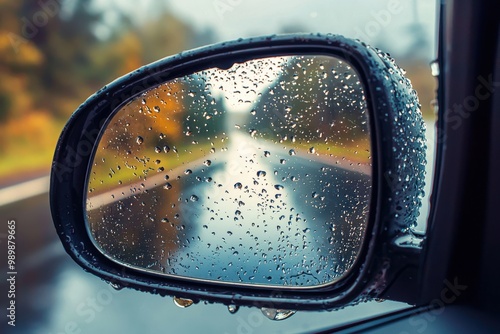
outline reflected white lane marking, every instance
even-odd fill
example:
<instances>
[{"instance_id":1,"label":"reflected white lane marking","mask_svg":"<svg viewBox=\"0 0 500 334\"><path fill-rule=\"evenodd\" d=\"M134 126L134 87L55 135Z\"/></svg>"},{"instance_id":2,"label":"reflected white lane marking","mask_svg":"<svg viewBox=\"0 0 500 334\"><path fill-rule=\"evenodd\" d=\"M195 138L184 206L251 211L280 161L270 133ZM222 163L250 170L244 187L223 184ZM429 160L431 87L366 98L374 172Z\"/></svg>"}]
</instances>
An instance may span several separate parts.
<instances>
[{"instance_id":1,"label":"reflected white lane marking","mask_svg":"<svg viewBox=\"0 0 500 334\"><path fill-rule=\"evenodd\" d=\"M36 179L24 182L0 189L0 206L7 205L19 201L26 199L49 192L50 176L47 175Z\"/></svg>"}]
</instances>

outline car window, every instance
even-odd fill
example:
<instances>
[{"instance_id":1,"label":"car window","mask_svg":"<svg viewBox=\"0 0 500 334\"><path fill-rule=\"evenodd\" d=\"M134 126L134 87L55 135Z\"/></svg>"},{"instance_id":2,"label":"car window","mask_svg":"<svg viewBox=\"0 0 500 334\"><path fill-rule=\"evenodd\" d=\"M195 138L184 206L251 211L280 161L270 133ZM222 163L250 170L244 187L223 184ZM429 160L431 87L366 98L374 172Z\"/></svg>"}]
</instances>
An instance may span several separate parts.
<instances>
[{"instance_id":1,"label":"car window","mask_svg":"<svg viewBox=\"0 0 500 334\"><path fill-rule=\"evenodd\" d=\"M26 194L15 199L11 195L0 207L3 217L13 217L19 229L19 254L23 275L18 276L18 312L24 316L18 326L26 332L42 331L51 333L66 332L153 332L159 329L167 331L241 333L276 332L302 332L358 320L407 307L404 303L377 300L332 312L299 312L283 322L269 321L259 309L243 308L237 310L221 305L196 304L184 310L175 306L171 299L126 289L119 291L82 270L67 257L53 230L46 198L46 179L58 135L69 116L86 97L117 77L157 59L199 46L233 39L270 34L302 32L337 33L356 38L390 53L405 70L419 96L427 128L428 147L425 197L415 231L425 231L434 155L434 113L431 103L434 97L435 83L428 65L435 55L436 1L405 1L391 0L335 2L316 1L172 0L162 5L150 0L138 6L136 2L95 0L88 3L80 0L35 2L25 0L16 2L0 1L0 146L0 187L11 193ZM26 186L25 181L38 180L42 190L40 195L31 198L32 183ZM24 188L6 188L23 184ZM0 230L1 237L7 230ZM274 171L266 171L271 177Z\"/></svg>"}]
</instances>

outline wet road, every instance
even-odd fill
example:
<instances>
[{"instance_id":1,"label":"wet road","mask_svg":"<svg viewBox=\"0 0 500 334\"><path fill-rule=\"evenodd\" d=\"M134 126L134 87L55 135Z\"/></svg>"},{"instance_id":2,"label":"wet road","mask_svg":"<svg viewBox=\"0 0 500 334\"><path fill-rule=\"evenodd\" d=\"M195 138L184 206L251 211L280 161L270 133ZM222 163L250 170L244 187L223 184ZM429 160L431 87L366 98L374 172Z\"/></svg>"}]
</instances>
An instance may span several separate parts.
<instances>
[{"instance_id":1,"label":"wet road","mask_svg":"<svg viewBox=\"0 0 500 334\"><path fill-rule=\"evenodd\" d=\"M190 333L295 333L321 328L375 314L400 308L405 305L392 302L362 304L336 312L299 312L286 321L274 322L267 319L257 309L243 308L231 315L223 305L194 305L187 309L180 309L173 304L172 299L126 289L117 292L103 281L84 271L70 259L63 249L53 228L48 205L48 194L35 197L14 203L0 208L0 216L3 220L0 232L1 261L0 308L3 312L0 325L0 333L173 333L177 332ZM14 219L16 223L17 271L16 288L16 327L7 326L6 314L8 286L6 280L6 225L8 219Z\"/></svg>"}]
</instances>

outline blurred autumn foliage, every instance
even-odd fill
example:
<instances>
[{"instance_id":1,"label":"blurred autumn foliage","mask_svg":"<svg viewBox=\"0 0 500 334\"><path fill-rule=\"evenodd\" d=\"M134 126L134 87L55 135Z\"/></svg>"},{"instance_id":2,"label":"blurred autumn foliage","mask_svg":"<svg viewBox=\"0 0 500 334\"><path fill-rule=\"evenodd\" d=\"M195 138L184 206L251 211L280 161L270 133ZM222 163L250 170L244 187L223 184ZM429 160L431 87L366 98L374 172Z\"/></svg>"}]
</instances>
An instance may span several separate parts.
<instances>
[{"instance_id":1,"label":"blurred autumn foliage","mask_svg":"<svg viewBox=\"0 0 500 334\"><path fill-rule=\"evenodd\" d=\"M58 136L69 116L89 95L116 78L154 60L176 53L193 46L192 41L200 40L189 26L165 10L161 13L156 13L150 21L138 23L132 20L126 13L116 12L117 16L112 24L105 22L104 14L89 1L75 0L71 1L53 0L29 1L0 0L0 157L0 177L29 170L41 170L48 171Z\"/></svg>"},{"instance_id":2,"label":"blurred autumn foliage","mask_svg":"<svg viewBox=\"0 0 500 334\"><path fill-rule=\"evenodd\" d=\"M168 6L155 3L146 8L150 14L139 20L133 10L126 11L119 8L105 9L96 5L97 1L73 0L0 0L0 180L12 174L21 174L27 171L48 172L58 136L69 116L87 97L112 80L145 64L190 48L214 42L213 33L209 30L203 32L197 31L169 11ZM433 98L435 82L429 73L427 61L415 59L402 64L420 96L424 116L433 117L429 102ZM149 5L141 4L141 12Z\"/></svg>"}]
</instances>

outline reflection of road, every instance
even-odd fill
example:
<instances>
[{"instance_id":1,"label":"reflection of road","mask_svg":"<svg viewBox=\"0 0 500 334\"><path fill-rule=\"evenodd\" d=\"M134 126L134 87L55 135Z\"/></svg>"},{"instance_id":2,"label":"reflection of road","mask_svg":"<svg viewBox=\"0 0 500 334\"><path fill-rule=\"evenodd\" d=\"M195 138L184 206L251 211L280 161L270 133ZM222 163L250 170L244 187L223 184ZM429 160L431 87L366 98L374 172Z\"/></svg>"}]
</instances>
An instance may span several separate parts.
<instances>
[{"instance_id":1,"label":"reflection of road","mask_svg":"<svg viewBox=\"0 0 500 334\"><path fill-rule=\"evenodd\" d=\"M330 281L341 274L354 261L366 218L370 188L370 177L365 174L351 171L324 163L311 154L310 160L298 155L294 155L274 144L256 140L246 135L233 133L231 144L223 155L212 158L210 167L202 165L192 169L192 174L183 177L179 185L172 183L172 187L181 186L182 190L179 218L183 225L183 233L178 235L178 250L166 258L167 272L193 277L237 282L298 285L315 285ZM142 202L151 203L151 199L158 196L158 189L140 196Z\"/></svg>"}]
</instances>

